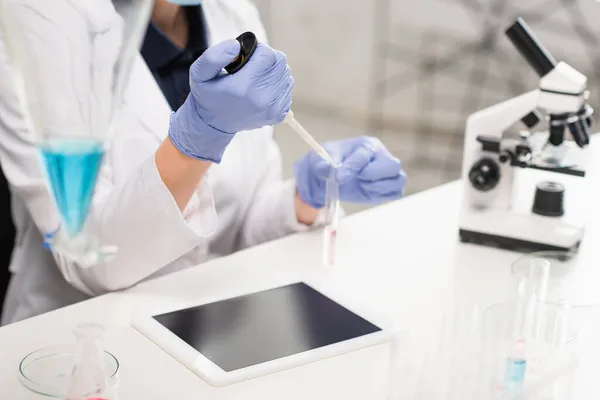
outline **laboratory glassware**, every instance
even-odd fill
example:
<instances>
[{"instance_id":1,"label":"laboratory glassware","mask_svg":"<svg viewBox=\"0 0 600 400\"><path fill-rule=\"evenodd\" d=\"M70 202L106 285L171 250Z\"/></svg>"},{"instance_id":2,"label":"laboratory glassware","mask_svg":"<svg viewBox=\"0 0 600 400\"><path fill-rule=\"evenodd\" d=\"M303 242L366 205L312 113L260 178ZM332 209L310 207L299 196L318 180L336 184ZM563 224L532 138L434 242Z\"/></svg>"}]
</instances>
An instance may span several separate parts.
<instances>
[{"instance_id":1,"label":"laboratory glassware","mask_svg":"<svg viewBox=\"0 0 600 400\"><path fill-rule=\"evenodd\" d=\"M72 400L67 397L69 390L77 389L73 377L81 375L82 369L85 374L85 368L91 365L92 371L102 371L104 375L96 376L103 387L103 395L87 396L105 398L111 400L115 400L118 380L119 362L114 355L104 350L100 350L98 336L101 332L99 327L92 325L81 325L76 328L75 333L78 342L61 345L47 347L34 351L23 358L19 365L20 380L23 385L33 392L49 397ZM92 353L92 357L84 357L87 353ZM92 393L96 385L92 383ZM86 380L81 380L78 384L82 383ZM86 361L82 364L79 360Z\"/></svg>"},{"instance_id":2,"label":"laboratory glassware","mask_svg":"<svg viewBox=\"0 0 600 400\"><path fill-rule=\"evenodd\" d=\"M103 334L103 329L99 325L93 324L82 324L76 328L75 333L78 344L74 365L71 374L68 389L64 396L64 400L78 400L97 399L116 400L117 395L115 386L111 384L104 360L104 352L100 346L100 341Z\"/></svg>"},{"instance_id":3,"label":"laboratory glassware","mask_svg":"<svg viewBox=\"0 0 600 400\"><path fill-rule=\"evenodd\" d=\"M511 271L512 275L512 292L517 293L519 285L524 285L530 292L533 287L529 282L538 280L537 288L546 294L542 298L538 298L539 302L555 306L568 303L570 311L569 332L570 337L578 334L580 326L588 325L594 314L600 312L600 294L597 289L597 282L598 274L595 261L583 258L578 253L558 251L544 251L524 255L518 258L512 265ZM535 277L531 267L534 260L543 260L549 264L547 276L541 280ZM524 293L524 297L528 297L528 293Z\"/></svg>"},{"instance_id":4,"label":"laboratory glassware","mask_svg":"<svg viewBox=\"0 0 600 400\"><path fill-rule=\"evenodd\" d=\"M433 322L429 331L419 334L417 340L421 345L416 349L412 349L412 358L405 357L405 364L403 374L394 378L402 381L398 384L399 388L391 398L395 400L406 399L466 400L473 399L482 400L490 397L485 396L490 392L485 384L485 372L479 356L481 348L481 330L480 312L478 306L456 305L445 305L441 316Z\"/></svg>"},{"instance_id":5,"label":"laboratory glassware","mask_svg":"<svg viewBox=\"0 0 600 400\"><path fill-rule=\"evenodd\" d=\"M427 340L427 347L414 350L414 354L419 354L420 360L407 360L411 368L404 367L401 375L396 375L395 379L401 380L399 390L394 390L391 399L481 400L540 399L539 395L551 392L561 396L547 397L556 400L571 400L566 395L573 372L579 364L579 359L568 344L554 347L547 342L549 346L533 347L533 354L525 342L519 343L513 334L514 304L500 303L482 311L477 304L465 304L449 305L445 308L438 324L432 326L432 330L419 336L433 336ZM536 373L528 375L529 362L540 356L545 363Z\"/></svg>"},{"instance_id":6,"label":"laboratory glassware","mask_svg":"<svg viewBox=\"0 0 600 400\"><path fill-rule=\"evenodd\" d=\"M542 251L524 255L516 259L511 267L513 290L518 286L520 280L529 278L531 264L533 260L545 260L550 264L548 277L546 285L544 302L556 305L560 300L566 300L575 308L595 307L600 305L600 292L597 288L598 269L594 260L586 257L582 254L573 252L555 251Z\"/></svg>"},{"instance_id":7,"label":"laboratory glassware","mask_svg":"<svg viewBox=\"0 0 600 400\"><path fill-rule=\"evenodd\" d=\"M153 0L0 0L0 35L6 47L12 69L12 76L28 130L39 151L41 162L59 217L50 232L44 232L49 238L50 247L84 266L88 266L104 261L114 255L117 249L85 232L85 226L106 147L114 130L124 94L150 15Z\"/></svg>"},{"instance_id":8,"label":"laboratory glassware","mask_svg":"<svg viewBox=\"0 0 600 400\"><path fill-rule=\"evenodd\" d=\"M326 266L334 266L336 259L337 242L341 215L341 205L339 195L339 186L337 178L337 166L332 164L330 167L329 175L326 181L325 217L325 225L323 235L323 261Z\"/></svg>"},{"instance_id":9,"label":"laboratory glassware","mask_svg":"<svg viewBox=\"0 0 600 400\"><path fill-rule=\"evenodd\" d=\"M514 324L520 323L517 312L519 299L515 298L507 302L495 304L487 309L484 315L485 352L488 358L488 368L491 368L493 381L498 397L502 399L515 398L537 398L543 396L557 400L567 400L571 399L573 372L580 362L573 339L566 334L569 326L568 317L569 309L568 304L554 305L543 303L537 303L536 314L530 314L526 318L535 318L539 324L538 328L525 331L515 330ZM535 397L523 397L526 393ZM549 392L554 395L548 397Z\"/></svg>"},{"instance_id":10,"label":"laboratory glassware","mask_svg":"<svg viewBox=\"0 0 600 400\"><path fill-rule=\"evenodd\" d=\"M517 317L523 319L517 322L521 323L521 336L525 336L530 335L539 336L541 327L541 321L543 308L541 308L545 301L547 295L548 283L550 271L550 262L544 259L538 258L533 258L529 264L528 278L523 280L524 284L523 292L519 292L517 304Z\"/></svg>"},{"instance_id":11,"label":"laboratory glassware","mask_svg":"<svg viewBox=\"0 0 600 400\"><path fill-rule=\"evenodd\" d=\"M583 248L579 252L545 251L528 254L519 257L512 265L512 291L516 292L520 281L527 281L529 277L529 269L533 259L542 259L550 262L550 268L544 304L550 306L548 315L551 321L556 319L564 321L552 328L552 324L548 329L555 329L554 337L567 336L567 342L573 344L581 355L581 367L576 376L575 395L584 395L588 397L599 397L600 393L595 372L600 362L600 353L588 350L595 347L600 333L600 293L597 289L599 273L595 252L587 252Z\"/></svg>"}]
</instances>

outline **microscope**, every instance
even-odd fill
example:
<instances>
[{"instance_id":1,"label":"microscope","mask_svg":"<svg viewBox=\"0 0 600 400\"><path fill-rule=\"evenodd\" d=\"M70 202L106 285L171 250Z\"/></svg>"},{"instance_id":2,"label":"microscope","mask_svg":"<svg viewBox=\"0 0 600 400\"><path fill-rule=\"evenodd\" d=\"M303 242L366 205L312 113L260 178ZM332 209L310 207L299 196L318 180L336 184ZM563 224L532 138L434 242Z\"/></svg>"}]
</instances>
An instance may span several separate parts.
<instances>
[{"instance_id":1,"label":"microscope","mask_svg":"<svg viewBox=\"0 0 600 400\"><path fill-rule=\"evenodd\" d=\"M588 104L587 77L562 61L557 63L550 53L542 46L523 20L519 18L504 33L540 77L538 88L511 99L476 112L468 117L466 125L462 174L464 189L459 220L459 233L461 241L525 252L548 250L577 251L584 233L585 207L583 189L587 153L593 110ZM524 128L512 137L506 133L516 124ZM543 131L533 131L544 119L547 126Z\"/></svg>"}]
</instances>

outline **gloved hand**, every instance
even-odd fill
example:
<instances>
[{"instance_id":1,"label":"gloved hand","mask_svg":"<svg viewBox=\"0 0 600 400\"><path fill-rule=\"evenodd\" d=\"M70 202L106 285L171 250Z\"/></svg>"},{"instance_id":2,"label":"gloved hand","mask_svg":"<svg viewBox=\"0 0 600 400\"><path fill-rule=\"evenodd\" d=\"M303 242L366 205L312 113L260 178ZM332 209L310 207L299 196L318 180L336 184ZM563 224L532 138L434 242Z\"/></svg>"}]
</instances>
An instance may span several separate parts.
<instances>
[{"instance_id":1,"label":"gloved hand","mask_svg":"<svg viewBox=\"0 0 600 400\"><path fill-rule=\"evenodd\" d=\"M329 142L323 145L335 161L341 163L336 174L339 185L340 200L353 203L372 204L381 203L400 198L403 194L406 181L406 176L401 166L400 160L393 156L377 138L363 136L346 140ZM301 199L310 206L317 209L322 208L325 204L326 181L330 173L330 166L322 158L312 151L295 163L294 170L298 193Z\"/></svg>"},{"instance_id":2,"label":"gloved hand","mask_svg":"<svg viewBox=\"0 0 600 400\"><path fill-rule=\"evenodd\" d=\"M294 81L290 74L285 55L263 44L259 44L252 57L240 71L231 76L221 71L237 57L240 50L239 41L229 40L208 48L190 69L190 83L191 93L179 110L172 115L169 135L174 145L182 152L191 157L219 163L225 149L236 133L243 130L250 130L282 122L290 109L292 92Z\"/></svg>"}]
</instances>

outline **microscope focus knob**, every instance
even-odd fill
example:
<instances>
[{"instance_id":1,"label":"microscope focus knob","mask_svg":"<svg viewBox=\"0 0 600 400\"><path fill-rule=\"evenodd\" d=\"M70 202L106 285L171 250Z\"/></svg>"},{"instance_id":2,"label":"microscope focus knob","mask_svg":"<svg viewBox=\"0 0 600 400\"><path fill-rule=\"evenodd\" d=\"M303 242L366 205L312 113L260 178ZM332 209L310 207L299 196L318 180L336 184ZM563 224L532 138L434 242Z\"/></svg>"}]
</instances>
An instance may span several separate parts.
<instances>
[{"instance_id":1,"label":"microscope focus knob","mask_svg":"<svg viewBox=\"0 0 600 400\"><path fill-rule=\"evenodd\" d=\"M488 191L494 188L499 183L500 177L500 167L492 158L483 158L475 163L471 168L469 172L469 180L475 189L482 191Z\"/></svg>"}]
</instances>

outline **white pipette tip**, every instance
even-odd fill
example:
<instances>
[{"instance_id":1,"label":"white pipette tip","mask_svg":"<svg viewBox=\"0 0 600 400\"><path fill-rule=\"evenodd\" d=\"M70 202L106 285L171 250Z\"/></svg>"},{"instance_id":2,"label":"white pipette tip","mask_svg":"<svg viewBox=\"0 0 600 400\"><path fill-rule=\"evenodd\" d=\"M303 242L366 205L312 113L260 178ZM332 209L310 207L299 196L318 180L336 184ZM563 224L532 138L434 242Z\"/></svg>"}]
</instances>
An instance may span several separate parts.
<instances>
[{"instance_id":1,"label":"white pipette tip","mask_svg":"<svg viewBox=\"0 0 600 400\"><path fill-rule=\"evenodd\" d=\"M306 129L302 127L294 117L292 110L289 110L284 120L284 122L288 124L315 152L332 166L337 167L337 165L326 150L322 147Z\"/></svg>"}]
</instances>

